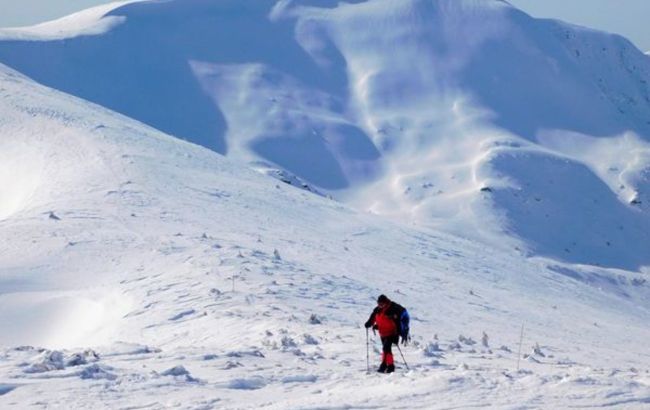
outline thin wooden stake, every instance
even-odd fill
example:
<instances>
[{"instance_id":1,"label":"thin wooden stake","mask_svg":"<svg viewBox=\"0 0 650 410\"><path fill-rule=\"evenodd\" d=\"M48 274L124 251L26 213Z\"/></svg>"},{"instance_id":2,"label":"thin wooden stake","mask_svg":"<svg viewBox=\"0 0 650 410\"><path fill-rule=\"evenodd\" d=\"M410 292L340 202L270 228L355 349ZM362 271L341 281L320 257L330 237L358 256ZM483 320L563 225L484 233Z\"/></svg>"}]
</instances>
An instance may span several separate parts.
<instances>
[{"instance_id":1,"label":"thin wooden stake","mask_svg":"<svg viewBox=\"0 0 650 410\"><path fill-rule=\"evenodd\" d=\"M520 368L520 366L521 350L523 341L524 331L524 324L522 323L520 339L518 354L517 369L518 372Z\"/></svg>"}]
</instances>

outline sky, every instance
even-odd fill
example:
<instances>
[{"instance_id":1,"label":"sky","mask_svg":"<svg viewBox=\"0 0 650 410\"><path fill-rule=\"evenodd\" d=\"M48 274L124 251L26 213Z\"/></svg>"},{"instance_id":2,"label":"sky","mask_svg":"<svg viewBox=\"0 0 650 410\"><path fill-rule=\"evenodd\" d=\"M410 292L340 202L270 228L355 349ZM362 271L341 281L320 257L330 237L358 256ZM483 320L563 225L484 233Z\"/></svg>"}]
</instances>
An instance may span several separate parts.
<instances>
[{"instance_id":1,"label":"sky","mask_svg":"<svg viewBox=\"0 0 650 410\"><path fill-rule=\"evenodd\" d=\"M573 23L624 35L644 51L650 51L650 26L647 22L650 11L650 0L507 0L514 5L534 16L555 18ZM0 0L0 27L29 25L57 18L96 5L111 2L106 0Z\"/></svg>"},{"instance_id":2,"label":"sky","mask_svg":"<svg viewBox=\"0 0 650 410\"><path fill-rule=\"evenodd\" d=\"M572 23L623 35L629 39L643 51L650 51L650 25L648 21L650 14L650 0L507 0L513 5L536 17L555 18Z\"/></svg>"}]
</instances>

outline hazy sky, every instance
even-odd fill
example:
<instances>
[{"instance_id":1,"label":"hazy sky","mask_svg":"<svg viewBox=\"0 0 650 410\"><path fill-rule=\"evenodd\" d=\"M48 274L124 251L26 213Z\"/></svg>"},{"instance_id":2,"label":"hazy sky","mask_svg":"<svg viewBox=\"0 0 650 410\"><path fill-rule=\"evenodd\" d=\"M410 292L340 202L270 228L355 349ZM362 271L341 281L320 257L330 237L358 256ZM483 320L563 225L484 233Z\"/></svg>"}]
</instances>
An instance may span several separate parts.
<instances>
[{"instance_id":1,"label":"hazy sky","mask_svg":"<svg viewBox=\"0 0 650 410\"><path fill-rule=\"evenodd\" d=\"M536 17L544 17L555 18L576 24L620 34L628 38L644 51L650 51L650 0L507 0L512 4Z\"/></svg>"},{"instance_id":2,"label":"hazy sky","mask_svg":"<svg viewBox=\"0 0 650 410\"><path fill-rule=\"evenodd\" d=\"M624 35L631 40L644 51L650 51L650 0L508 0L513 4L534 16L555 18L582 25ZM91 6L111 2L106 0L0 0L0 27L29 25L63 16Z\"/></svg>"}]
</instances>

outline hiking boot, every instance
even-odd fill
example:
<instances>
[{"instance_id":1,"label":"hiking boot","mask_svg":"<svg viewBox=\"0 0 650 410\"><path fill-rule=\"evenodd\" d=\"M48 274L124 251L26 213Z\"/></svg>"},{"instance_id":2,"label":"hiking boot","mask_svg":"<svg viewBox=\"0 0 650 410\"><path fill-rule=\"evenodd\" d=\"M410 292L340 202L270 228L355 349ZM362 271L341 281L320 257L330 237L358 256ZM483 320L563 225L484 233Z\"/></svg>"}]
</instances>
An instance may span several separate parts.
<instances>
[{"instance_id":1,"label":"hiking boot","mask_svg":"<svg viewBox=\"0 0 650 410\"><path fill-rule=\"evenodd\" d=\"M387 367L386 363L381 363L380 367L378 368L377 372L381 373L385 373L387 371Z\"/></svg>"},{"instance_id":2,"label":"hiking boot","mask_svg":"<svg viewBox=\"0 0 650 410\"><path fill-rule=\"evenodd\" d=\"M388 365L386 368L385 373L391 373L395 371L395 366L393 365Z\"/></svg>"}]
</instances>

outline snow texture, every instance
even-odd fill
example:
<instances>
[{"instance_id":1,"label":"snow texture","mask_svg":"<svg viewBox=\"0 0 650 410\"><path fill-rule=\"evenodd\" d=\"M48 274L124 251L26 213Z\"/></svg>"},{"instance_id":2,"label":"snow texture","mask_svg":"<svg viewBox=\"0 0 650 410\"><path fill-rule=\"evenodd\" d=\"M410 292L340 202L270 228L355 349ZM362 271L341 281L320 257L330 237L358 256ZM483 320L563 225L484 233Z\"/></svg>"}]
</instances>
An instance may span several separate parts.
<instances>
[{"instance_id":1,"label":"snow texture","mask_svg":"<svg viewBox=\"0 0 650 410\"><path fill-rule=\"evenodd\" d=\"M3 30L0 39L0 126L0 408L177 408L200 409L471 408L647 408L650 404L650 322L650 207L649 59L623 38L553 21L534 19L499 0L250 1L171 0L118 3L35 28ZM362 327L381 292L409 308L413 341L396 353L397 373L376 375L381 347L377 337Z\"/></svg>"}]
</instances>

